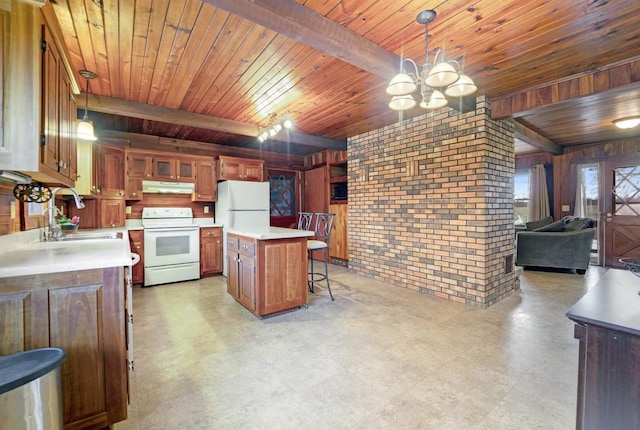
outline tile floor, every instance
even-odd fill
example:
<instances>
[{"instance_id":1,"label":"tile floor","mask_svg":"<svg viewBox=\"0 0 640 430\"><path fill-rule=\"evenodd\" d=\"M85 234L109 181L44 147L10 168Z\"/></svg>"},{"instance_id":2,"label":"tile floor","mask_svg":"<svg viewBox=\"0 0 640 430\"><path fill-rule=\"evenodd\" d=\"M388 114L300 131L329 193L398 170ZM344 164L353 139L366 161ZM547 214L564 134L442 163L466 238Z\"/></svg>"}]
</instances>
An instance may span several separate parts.
<instances>
[{"instance_id":1,"label":"tile floor","mask_svg":"<svg viewBox=\"0 0 640 430\"><path fill-rule=\"evenodd\" d=\"M569 273L524 271L521 277L521 291L488 309L473 308L360 277L339 266L330 267L336 301L331 303L325 288L309 298L309 307L262 320L253 316L227 294L223 277L134 290L134 340L135 364L129 420L116 425L114 430L141 429L568 429L575 428L575 414L578 344L573 338L573 326L564 313L606 273L604 268L591 267L584 276Z\"/></svg>"}]
</instances>

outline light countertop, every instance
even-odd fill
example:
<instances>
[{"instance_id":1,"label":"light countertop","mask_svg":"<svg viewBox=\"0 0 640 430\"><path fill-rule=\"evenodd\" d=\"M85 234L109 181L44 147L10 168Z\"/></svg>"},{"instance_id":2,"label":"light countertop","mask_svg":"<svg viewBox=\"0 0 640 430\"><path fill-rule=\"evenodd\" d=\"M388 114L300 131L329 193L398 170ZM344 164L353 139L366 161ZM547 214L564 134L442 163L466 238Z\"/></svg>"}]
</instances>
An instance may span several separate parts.
<instances>
[{"instance_id":1,"label":"light countertop","mask_svg":"<svg viewBox=\"0 0 640 430\"><path fill-rule=\"evenodd\" d=\"M245 228L238 228L236 229L232 228L226 229L227 233L240 235L260 240L286 239L289 238L313 237L315 232L311 231L276 227L247 227Z\"/></svg>"},{"instance_id":2,"label":"light countertop","mask_svg":"<svg viewBox=\"0 0 640 430\"><path fill-rule=\"evenodd\" d=\"M2 236L4 242L0 248L0 277L9 277L63 272L114 267L131 265L132 259L127 231L127 229L117 229L80 230L77 235L122 232L122 239L90 239L74 241L61 241L43 242L39 240L41 232L37 230Z\"/></svg>"}]
</instances>

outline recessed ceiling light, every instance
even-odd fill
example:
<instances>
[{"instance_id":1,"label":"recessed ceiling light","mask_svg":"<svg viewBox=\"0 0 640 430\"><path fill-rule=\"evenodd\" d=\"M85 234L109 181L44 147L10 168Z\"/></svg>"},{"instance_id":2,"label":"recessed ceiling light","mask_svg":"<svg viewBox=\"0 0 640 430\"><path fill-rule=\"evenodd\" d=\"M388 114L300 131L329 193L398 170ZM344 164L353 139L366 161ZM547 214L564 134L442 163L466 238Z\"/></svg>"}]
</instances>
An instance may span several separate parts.
<instances>
[{"instance_id":1,"label":"recessed ceiling light","mask_svg":"<svg viewBox=\"0 0 640 430\"><path fill-rule=\"evenodd\" d=\"M628 129L633 128L639 125L640 125L640 116L635 116L637 117L630 117L617 119L612 122L619 128L624 129Z\"/></svg>"}]
</instances>

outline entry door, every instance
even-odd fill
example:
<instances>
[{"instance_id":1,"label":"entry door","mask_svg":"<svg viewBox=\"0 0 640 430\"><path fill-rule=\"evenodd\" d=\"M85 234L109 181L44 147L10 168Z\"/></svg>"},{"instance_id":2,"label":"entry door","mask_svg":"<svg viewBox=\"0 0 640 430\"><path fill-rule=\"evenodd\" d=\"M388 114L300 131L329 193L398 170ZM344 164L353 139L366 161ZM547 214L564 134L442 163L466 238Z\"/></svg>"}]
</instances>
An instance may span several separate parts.
<instances>
[{"instance_id":1,"label":"entry door","mask_svg":"<svg viewBox=\"0 0 640 430\"><path fill-rule=\"evenodd\" d=\"M622 267L618 260L623 257L630 258L640 258L640 158L631 157L623 161L616 160L606 161L604 165L605 181L605 233L605 265L612 267Z\"/></svg>"}]
</instances>

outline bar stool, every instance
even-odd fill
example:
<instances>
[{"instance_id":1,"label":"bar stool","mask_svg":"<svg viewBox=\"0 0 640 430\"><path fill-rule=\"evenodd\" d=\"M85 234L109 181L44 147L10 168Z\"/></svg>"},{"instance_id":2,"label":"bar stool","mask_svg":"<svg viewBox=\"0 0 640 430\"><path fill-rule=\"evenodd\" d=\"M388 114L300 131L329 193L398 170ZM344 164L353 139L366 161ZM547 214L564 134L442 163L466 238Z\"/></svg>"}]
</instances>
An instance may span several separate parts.
<instances>
[{"instance_id":1,"label":"bar stool","mask_svg":"<svg viewBox=\"0 0 640 430\"><path fill-rule=\"evenodd\" d=\"M310 230L313 216L313 213L309 212L299 212L299 216L298 220L297 229L304 230Z\"/></svg>"},{"instance_id":2,"label":"bar stool","mask_svg":"<svg viewBox=\"0 0 640 430\"><path fill-rule=\"evenodd\" d=\"M328 291L333 302L334 298L331 291L328 275L328 270L329 248L332 226L335 214L331 213L316 213L315 235L315 239L309 239L307 243L311 268L308 274L309 277L308 282L309 289L313 294L314 290L313 287L314 283L326 280ZM322 251L324 256L324 274L314 272L312 255L313 251Z\"/></svg>"}]
</instances>

